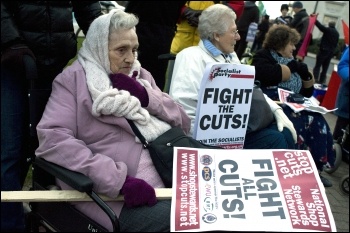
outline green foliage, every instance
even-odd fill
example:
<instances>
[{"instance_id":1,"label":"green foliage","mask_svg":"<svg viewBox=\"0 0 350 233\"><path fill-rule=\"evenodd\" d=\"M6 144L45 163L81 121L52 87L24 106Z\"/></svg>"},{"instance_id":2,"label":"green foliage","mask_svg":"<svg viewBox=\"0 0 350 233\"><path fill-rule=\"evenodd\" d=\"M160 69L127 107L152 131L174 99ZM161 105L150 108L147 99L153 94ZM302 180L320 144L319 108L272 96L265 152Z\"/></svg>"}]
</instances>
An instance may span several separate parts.
<instances>
[{"instance_id":1,"label":"green foliage","mask_svg":"<svg viewBox=\"0 0 350 233\"><path fill-rule=\"evenodd\" d=\"M84 37L78 37L77 40L77 50L78 52L80 48L81 48L83 40L86 38ZM72 64L77 58L77 55L69 61L67 65L68 66Z\"/></svg>"},{"instance_id":2,"label":"green foliage","mask_svg":"<svg viewBox=\"0 0 350 233\"><path fill-rule=\"evenodd\" d=\"M308 52L312 53L317 55L319 51L319 45L321 38L317 39L313 39L311 44L308 47ZM339 39L337 48L336 49L334 53L335 58L339 60L343 51L345 47L345 44L344 39Z\"/></svg>"},{"instance_id":3,"label":"green foliage","mask_svg":"<svg viewBox=\"0 0 350 233\"><path fill-rule=\"evenodd\" d=\"M30 165L25 181L24 180L23 190L29 190L32 186L32 165Z\"/></svg>"}]
</instances>

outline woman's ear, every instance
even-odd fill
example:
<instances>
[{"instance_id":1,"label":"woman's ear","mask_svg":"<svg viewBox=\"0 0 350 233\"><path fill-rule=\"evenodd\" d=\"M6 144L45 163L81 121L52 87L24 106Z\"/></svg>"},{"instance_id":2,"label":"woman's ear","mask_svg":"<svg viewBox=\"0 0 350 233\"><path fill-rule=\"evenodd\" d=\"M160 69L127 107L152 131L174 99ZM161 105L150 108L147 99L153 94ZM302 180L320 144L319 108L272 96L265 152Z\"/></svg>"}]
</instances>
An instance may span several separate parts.
<instances>
[{"instance_id":1,"label":"woman's ear","mask_svg":"<svg viewBox=\"0 0 350 233\"><path fill-rule=\"evenodd\" d=\"M214 34L214 40L218 42L220 41L220 39L219 34L215 33Z\"/></svg>"}]
</instances>

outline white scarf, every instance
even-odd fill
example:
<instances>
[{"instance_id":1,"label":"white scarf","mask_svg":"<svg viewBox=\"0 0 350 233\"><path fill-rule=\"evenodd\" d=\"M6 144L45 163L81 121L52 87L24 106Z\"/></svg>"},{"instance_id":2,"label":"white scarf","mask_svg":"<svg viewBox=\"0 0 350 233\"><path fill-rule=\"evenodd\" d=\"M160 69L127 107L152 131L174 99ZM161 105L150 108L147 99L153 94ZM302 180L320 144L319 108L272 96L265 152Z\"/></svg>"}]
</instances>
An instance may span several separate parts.
<instances>
[{"instance_id":1,"label":"white scarf","mask_svg":"<svg viewBox=\"0 0 350 233\"><path fill-rule=\"evenodd\" d=\"M109 14L105 14L94 20L89 29L81 48L78 53L78 59L85 70L88 89L92 98L93 103L92 108L92 114L97 117L101 115L113 115L117 117L124 117L133 121L143 135L148 141L152 141L160 135L171 128L169 124L149 114L147 110L141 107L140 101L135 97L130 95L129 91L120 90L113 88L108 75L112 73L110 69L110 63L108 55L108 46L109 28L111 16L121 10L112 10ZM144 87L152 88L150 84L147 80L139 79L141 66L136 58L129 76L135 71L139 72L136 78Z\"/></svg>"}]
</instances>

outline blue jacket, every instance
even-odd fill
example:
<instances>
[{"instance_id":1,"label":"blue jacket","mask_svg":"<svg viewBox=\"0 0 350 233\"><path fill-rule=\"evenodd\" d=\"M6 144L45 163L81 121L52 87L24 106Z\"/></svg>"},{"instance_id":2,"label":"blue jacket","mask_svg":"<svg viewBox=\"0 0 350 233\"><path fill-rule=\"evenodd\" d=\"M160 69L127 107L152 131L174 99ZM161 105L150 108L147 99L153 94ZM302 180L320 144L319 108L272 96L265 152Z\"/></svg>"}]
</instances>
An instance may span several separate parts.
<instances>
[{"instance_id":1,"label":"blue jacket","mask_svg":"<svg viewBox=\"0 0 350 233\"><path fill-rule=\"evenodd\" d=\"M344 118L349 119L349 47L347 47L344 52L338 65L338 74L341 78L341 83L338 92L336 103L336 107L338 108L335 112L336 115Z\"/></svg>"}]
</instances>

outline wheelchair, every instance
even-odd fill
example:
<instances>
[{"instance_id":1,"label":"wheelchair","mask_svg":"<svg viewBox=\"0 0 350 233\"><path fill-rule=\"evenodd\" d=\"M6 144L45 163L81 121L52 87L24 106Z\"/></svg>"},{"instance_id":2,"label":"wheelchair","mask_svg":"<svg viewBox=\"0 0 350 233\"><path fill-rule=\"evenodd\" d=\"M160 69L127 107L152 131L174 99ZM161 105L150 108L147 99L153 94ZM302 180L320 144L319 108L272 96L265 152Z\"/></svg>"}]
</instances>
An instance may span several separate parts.
<instances>
[{"instance_id":1,"label":"wheelchair","mask_svg":"<svg viewBox=\"0 0 350 233\"><path fill-rule=\"evenodd\" d=\"M334 145L336 153L336 156L334 166L332 167L326 165L324 168L324 171L330 174L331 174L337 170L342 162L343 161L349 164L349 126L348 124L345 129L342 129L343 135L334 141ZM339 186L340 189L344 194L349 195L349 175L345 175L340 179Z\"/></svg>"},{"instance_id":2,"label":"wheelchair","mask_svg":"<svg viewBox=\"0 0 350 233\"><path fill-rule=\"evenodd\" d=\"M349 125L347 125L345 131L343 128L343 133L344 133L342 137L338 139L342 148L342 153L343 160L348 163L349 163ZM340 182L339 185L341 191L345 194L349 195L349 174L342 177Z\"/></svg>"},{"instance_id":3,"label":"wheelchair","mask_svg":"<svg viewBox=\"0 0 350 233\"><path fill-rule=\"evenodd\" d=\"M348 147L349 143L349 136L348 138L349 132L349 125L347 125L345 129L342 129L343 133L342 137L337 138L339 139L334 140L334 148L336 153L335 156L335 160L334 165L335 166L331 167L327 164L326 166L325 164L324 171L327 172L329 174L331 174L337 170L342 162L342 160L349 162L349 151Z\"/></svg>"},{"instance_id":4,"label":"wheelchair","mask_svg":"<svg viewBox=\"0 0 350 233\"><path fill-rule=\"evenodd\" d=\"M31 232L38 232L43 228L47 231L52 232L61 231L66 232L107 232L107 229L77 210L69 202L29 202L29 209L26 213L26 231ZM100 196L93 191L93 182L89 178L82 174L62 167L44 160L45 159L37 158L32 154L26 159L32 166L32 186L29 190L49 190L56 185L55 178L59 179L78 191L86 193L108 216L112 223L114 232L120 231L118 218L111 208L102 200ZM48 98L52 90L40 90L35 88L35 83L37 76L36 65L34 60L29 56L25 56L24 60L27 78L31 84L28 92L30 117L30 135L37 140L36 126L41 118L41 114L44 110Z\"/></svg>"},{"instance_id":5,"label":"wheelchair","mask_svg":"<svg viewBox=\"0 0 350 233\"><path fill-rule=\"evenodd\" d=\"M337 142L341 145L342 151L342 158L339 158L340 160L342 159L346 162L349 163L349 125L347 125L345 129L342 129L343 133L343 136L337 139ZM349 174L342 177L339 184L340 190L345 194L349 195Z\"/></svg>"},{"instance_id":6,"label":"wheelchair","mask_svg":"<svg viewBox=\"0 0 350 233\"><path fill-rule=\"evenodd\" d=\"M69 202L30 202L29 206L31 210L27 215L27 230L30 231L38 232L40 227L44 227L46 231L55 232L108 232L108 230L96 222L75 209ZM49 190L53 187L55 187L55 177L63 181L78 191L86 193L108 216L112 223L113 227L113 232L119 232L119 223L117 217L113 211L93 190L93 182L86 176L80 173L68 170L55 164L48 162L40 158L36 158L33 162L33 186L30 190Z\"/></svg>"},{"instance_id":7,"label":"wheelchair","mask_svg":"<svg viewBox=\"0 0 350 233\"><path fill-rule=\"evenodd\" d=\"M344 194L349 195L349 175L346 175L342 177L340 182L339 185L340 189Z\"/></svg>"}]
</instances>

